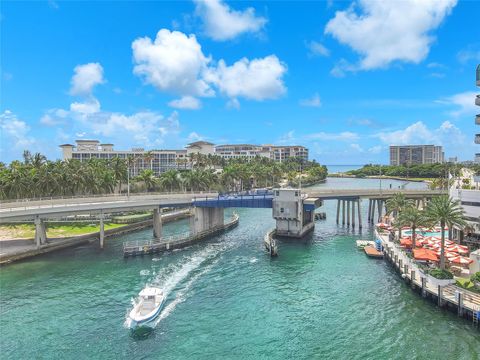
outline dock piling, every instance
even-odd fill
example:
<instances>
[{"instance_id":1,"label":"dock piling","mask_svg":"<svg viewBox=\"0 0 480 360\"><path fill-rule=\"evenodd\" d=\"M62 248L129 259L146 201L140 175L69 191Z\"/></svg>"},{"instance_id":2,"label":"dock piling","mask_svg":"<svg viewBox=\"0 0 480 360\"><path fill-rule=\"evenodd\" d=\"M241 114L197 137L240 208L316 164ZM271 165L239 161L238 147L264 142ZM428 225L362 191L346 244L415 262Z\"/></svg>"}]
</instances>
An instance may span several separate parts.
<instances>
[{"instance_id":1,"label":"dock piling","mask_svg":"<svg viewBox=\"0 0 480 360\"><path fill-rule=\"evenodd\" d=\"M340 201L338 198L337 202L337 206L336 219L336 223L339 224L340 207Z\"/></svg>"},{"instance_id":2,"label":"dock piling","mask_svg":"<svg viewBox=\"0 0 480 360\"><path fill-rule=\"evenodd\" d=\"M363 228L362 227L362 220L361 215L360 200L361 202L360 197L357 201L357 209L358 215L359 229Z\"/></svg>"},{"instance_id":3,"label":"dock piling","mask_svg":"<svg viewBox=\"0 0 480 360\"><path fill-rule=\"evenodd\" d=\"M104 227L104 217L103 210L100 214L100 228L99 232L100 248L103 249L104 249L105 230Z\"/></svg>"}]
</instances>

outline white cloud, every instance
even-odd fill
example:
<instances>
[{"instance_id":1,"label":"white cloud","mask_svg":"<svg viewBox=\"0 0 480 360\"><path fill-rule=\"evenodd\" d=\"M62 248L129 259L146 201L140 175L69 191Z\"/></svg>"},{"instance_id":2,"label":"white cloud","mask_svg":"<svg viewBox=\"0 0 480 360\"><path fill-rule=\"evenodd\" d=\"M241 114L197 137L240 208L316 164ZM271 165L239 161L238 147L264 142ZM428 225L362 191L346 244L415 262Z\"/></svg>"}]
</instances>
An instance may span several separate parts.
<instances>
[{"instance_id":1,"label":"white cloud","mask_svg":"<svg viewBox=\"0 0 480 360\"><path fill-rule=\"evenodd\" d=\"M444 65L440 63L434 62L432 62L427 64L427 68L436 69L445 69L448 68Z\"/></svg>"},{"instance_id":2,"label":"white cloud","mask_svg":"<svg viewBox=\"0 0 480 360\"><path fill-rule=\"evenodd\" d=\"M328 140L351 141L354 141L359 139L359 135L356 133L345 131L346 132L334 133L330 133L322 132L310 134L305 137L309 139Z\"/></svg>"},{"instance_id":3,"label":"white cloud","mask_svg":"<svg viewBox=\"0 0 480 360\"><path fill-rule=\"evenodd\" d=\"M374 146L373 146L368 149L368 153L369 152L373 154L378 154L382 152L383 148L382 146L378 145Z\"/></svg>"},{"instance_id":4,"label":"white cloud","mask_svg":"<svg viewBox=\"0 0 480 360\"><path fill-rule=\"evenodd\" d=\"M229 109L234 109L239 110L240 108L240 103L237 98L232 98L227 101L226 106Z\"/></svg>"},{"instance_id":5,"label":"white cloud","mask_svg":"<svg viewBox=\"0 0 480 360\"><path fill-rule=\"evenodd\" d=\"M91 114L96 113L100 111L100 104L98 100L92 97L87 100L88 101L82 102L73 102L70 106L70 111L75 112L81 114Z\"/></svg>"},{"instance_id":6,"label":"white cloud","mask_svg":"<svg viewBox=\"0 0 480 360\"><path fill-rule=\"evenodd\" d=\"M158 33L154 42L148 37L136 39L132 44L135 65L134 73L143 78L146 83L154 85L158 90L181 95L181 99L172 101L168 104L172 107L194 109L200 107L200 101L194 97L215 96L215 88L230 98L227 107L239 108L239 103L237 98L241 97L258 101L277 98L287 92L282 78L287 70L287 66L274 55L250 60L244 57L229 67L222 58L215 67L211 58L204 55L195 35L188 36L181 32L162 29Z\"/></svg>"},{"instance_id":7,"label":"white cloud","mask_svg":"<svg viewBox=\"0 0 480 360\"><path fill-rule=\"evenodd\" d=\"M394 1L361 0L355 2L346 10L336 12L335 17L328 22L325 29L325 33L330 34L342 43L349 46L362 56L357 67L360 70L364 70L387 67L391 63L395 61L418 63L426 58L432 43L436 38L430 33L439 26L446 16L448 16L458 0L414 0Z\"/></svg>"},{"instance_id":8,"label":"white cloud","mask_svg":"<svg viewBox=\"0 0 480 360\"><path fill-rule=\"evenodd\" d=\"M310 98L300 100L300 104L301 106L314 107L319 107L322 105L320 97L318 93L316 93Z\"/></svg>"},{"instance_id":9,"label":"white cloud","mask_svg":"<svg viewBox=\"0 0 480 360\"><path fill-rule=\"evenodd\" d=\"M133 56L135 64L134 69L134 73L144 79L145 82L154 86L160 90L181 95L200 96L213 96L214 92L203 78L203 74L207 68L210 59L203 54L201 47L194 34L188 36L181 32L177 31L170 31L167 29L162 29L158 32L154 41L147 37L135 39L132 44Z\"/></svg>"},{"instance_id":10,"label":"white cloud","mask_svg":"<svg viewBox=\"0 0 480 360\"><path fill-rule=\"evenodd\" d=\"M187 140L190 142L193 142L203 140L205 139L205 137L201 135L196 132L192 132L187 136Z\"/></svg>"},{"instance_id":11,"label":"white cloud","mask_svg":"<svg viewBox=\"0 0 480 360\"><path fill-rule=\"evenodd\" d=\"M291 130L281 136L280 137L277 141L278 144L284 144L286 145L291 144L296 141L295 135L295 131L293 130Z\"/></svg>"},{"instance_id":12,"label":"white cloud","mask_svg":"<svg viewBox=\"0 0 480 360\"><path fill-rule=\"evenodd\" d=\"M309 50L309 53L314 56L322 56L326 57L330 55L330 50L327 48L322 44L316 41L312 41L305 44Z\"/></svg>"},{"instance_id":13,"label":"white cloud","mask_svg":"<svg viewBox=\"0 0 480 360\"><path fill-rule=\"evenodd\" d=\"M69 114L69 112L62 109L52 109L50 110L49 110L41 117L40 122L42 125L49 126L56 126L64 123Z\"/></svg>"},{"instance_id":14,"label":"white cloud","mask_svg":"<svg viewBox=\"0 0 480 360\"><path fill-rule=\"evenodd\" d=\"M196 14L202 18L206 35L217 41L223 41L232 39L244 33L255 33L261 31L268 19L262 17L255 16L255 10L250 7L242 11L234 10L220 0L194 0L196 4Z\"/></svg>"},{"instance_id":15,"label":"white cloud","mask_svg":"<svg viewBox=\"0 0 480 360\"><path fill-rule=\"evenodd\" d=\"M419 121L401 130L386 132L381 132L373 136L380 138L379 139L384 143L390 145L399 145L422 144L448 145L458 147L465 143L466 140L464 134L454 125L450 121L445 121L436 129L430 129L421 121Z\"/></svg>"},{"instance_id":16,"label":"white cloud","mask_svg":"<svg viewBox=\"0 0 480 360\"><path fill-rule=\"evenodd\" d=\"M31 136L30 132L31 128L26 122L18 118L16 114L12 113L10 110L6 110L0 114L0 150L1 160L6 160L7 156L12 157L12 150L21 151L26 150L36 143L35 139Z\"/></svg>"},{"instance_id":17,"label":"white cloud","mask_svg":"<svg viewBox=\"0 0 480 360\"><path fill-rule=\"evenodd\" d=\"M170 101L168 104L171 107L179 109L186 109L193 110L200 109L201 107L201 102L197 98L190 96L184 96L184 97Z\"/></svg>"},{"instance_id":18,"label":"white cloud","mask_svg":"<svg viewBox=\"0 0 480 360\"><path fill-rule=\"evenodd\" d=\"M449 114L454 117L457 118L464 115L468 115L473 116L477 111L478 113L478 108L475 104L475 98L478 93L471 91L466 91L468 92L459 93L443 99L438 100L437 102L443 104L449 105L455 107L455 110L450 111Z\"/></svg>"},{"instance_id":19,"label":"white cloud","mask_svg":"<svg viewBox=\"0 0 480 360\"><path fill-rule=\"evenodd\" d=\"M224 94L231 98L243 97L248 99L261 100L278 98L287 91L282 78L288 68L275 55L271 55L264 58L250 60L245 57L228 67L224 60L220 60L217 68L209 72L208 76L208 80L215 84L220 90Z\"/></svg>"},{"instance_id":20,"label":"white cloud","mask_svg":"<svg viewBox=\"0 0 480 360\"><path fill-rule=\"evenodd\" d=\"M480 61L480 44L472 44L467 47L467 48L462 50L457 53L457 58L460 63L465 64L471 61Z\"/></svg>"},{"instance_id":21,"label":"white cloud","mask_svg":"<svg viewBox=\"0 0 480 360\"><path fill-rule=\"evenodd\" d=\"M360 145L356 143L352 143L351 145L350 143L350 147L353 151L358 152L364 152L364 150Z\"/></svg>"},{"instance_id":22,"label":"white cloud","mask_svg":"<svg viewBox=\"0 0 480 360\"><path fill-rule=\"evenodd\" d=\"M89 64L79 65L74 68L74 74L71 81L70 95L80 95L82 96L91 94L93 89L96 85L101 84L105 82L103 75L103 67L98 63L87 63Z\"/></svg>"}]
</instances>

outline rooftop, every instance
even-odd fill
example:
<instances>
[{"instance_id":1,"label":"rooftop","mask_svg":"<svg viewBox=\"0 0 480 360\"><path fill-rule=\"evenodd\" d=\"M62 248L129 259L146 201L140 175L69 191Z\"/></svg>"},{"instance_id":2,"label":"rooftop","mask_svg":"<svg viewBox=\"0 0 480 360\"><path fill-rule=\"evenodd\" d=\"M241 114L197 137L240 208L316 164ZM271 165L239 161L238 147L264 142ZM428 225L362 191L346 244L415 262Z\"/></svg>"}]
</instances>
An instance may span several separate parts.
<instances>
[{"instance_id":1,"label":"rooftop","mask_svg":"<svg viewBox=\"0 0 480 360\"><path fill-rule=\"evenodd\" d=\"M213 145L215 144L205 141L198 141L194 142L187 144L187 147L203 145Z\"/></svg>"}]
</instances>

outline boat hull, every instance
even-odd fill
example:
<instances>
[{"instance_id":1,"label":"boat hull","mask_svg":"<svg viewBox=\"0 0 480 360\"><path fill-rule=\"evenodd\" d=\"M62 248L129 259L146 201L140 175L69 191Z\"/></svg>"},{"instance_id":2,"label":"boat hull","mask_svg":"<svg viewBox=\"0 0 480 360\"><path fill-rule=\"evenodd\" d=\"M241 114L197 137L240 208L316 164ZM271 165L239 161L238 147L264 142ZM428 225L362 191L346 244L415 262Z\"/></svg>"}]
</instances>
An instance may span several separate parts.
<instances>
[{"instance_id":1,"label":"boat hull","mask_svg":"<svg viewBox=\"0 0 480 360\"><path fill-rule=\"evenodd\" d=\"M139 320L137 320L129 316L129 322L128 327L131 329L135 329L141 327L148 327L153 328L155 324L154 325L154 320L158 317L160 313L163 308L165 302L165 298L152 315L145 319Z\"/></svg>"}]
</instances>

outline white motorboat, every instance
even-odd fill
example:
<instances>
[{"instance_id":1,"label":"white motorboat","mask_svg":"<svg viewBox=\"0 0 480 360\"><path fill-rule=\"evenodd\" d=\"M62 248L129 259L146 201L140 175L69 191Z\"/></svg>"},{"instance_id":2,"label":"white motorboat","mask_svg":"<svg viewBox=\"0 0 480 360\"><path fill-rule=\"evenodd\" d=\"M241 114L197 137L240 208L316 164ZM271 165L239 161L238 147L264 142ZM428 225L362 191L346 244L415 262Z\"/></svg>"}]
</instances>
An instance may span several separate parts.
<instances>
[{"instance_id":1,"label":"white motorboat","mask_svg":"<svg viewBox=\"0 0 480 360\"><path fill-rule=\"evenodd\" d=\"M146 286L140 293L135 305L129 314L129 327L132 329L142 326L149 326L153 321L160 313L163 307L165 300L165 296L160 288Z\"/></svg>"}]
</instances>

